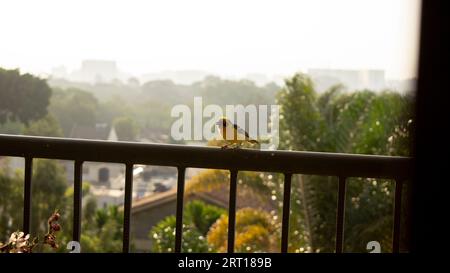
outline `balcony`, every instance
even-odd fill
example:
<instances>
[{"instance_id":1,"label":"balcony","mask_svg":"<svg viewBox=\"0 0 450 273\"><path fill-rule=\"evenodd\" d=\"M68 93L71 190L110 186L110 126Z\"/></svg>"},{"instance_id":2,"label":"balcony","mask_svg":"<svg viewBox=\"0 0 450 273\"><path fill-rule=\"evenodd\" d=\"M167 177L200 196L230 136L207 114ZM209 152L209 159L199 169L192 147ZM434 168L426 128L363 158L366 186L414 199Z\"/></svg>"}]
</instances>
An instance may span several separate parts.
<instances>
[{"instance_id":1,"label":"balcony","mask_svg":"<svg viewBox=\"0 0 450 273\"><path fill-rule=\"evenodd\" d=\"M402 157L311 152L238 149L224 150L213 147L197 147L178 145L168 145L58 138L0 135L0 156L21 157L25 159L23 229L24 233L29 233L31 209L32 165L35 158L70 160L74 162L73 231L73 241L79 241L81 229L82 187L82 170L83 162L98 162L119 163L125 165L125 184L123 238L122 251L127 254L130 250L130 227L133 181L133 165L139 164L176 167L178 172L176 202L176 214L175 253L181 252L182 234L183 204L186 168L201 168L230 170L228 216L229 214L227 250L229 254L234 252L236 213L237 175L239 171L274 172L284 174L284 187L280 253L287 253L288 243L291 179L294 174L338 176L338 187L335 253L341 253L343 249L345 197L347 178L354 177L364 177L390 179L395 181L394 215L392 248L394 253L399 252L402 189L405 182L412 177L412 158Z\"/></svg>"}]
</instances>

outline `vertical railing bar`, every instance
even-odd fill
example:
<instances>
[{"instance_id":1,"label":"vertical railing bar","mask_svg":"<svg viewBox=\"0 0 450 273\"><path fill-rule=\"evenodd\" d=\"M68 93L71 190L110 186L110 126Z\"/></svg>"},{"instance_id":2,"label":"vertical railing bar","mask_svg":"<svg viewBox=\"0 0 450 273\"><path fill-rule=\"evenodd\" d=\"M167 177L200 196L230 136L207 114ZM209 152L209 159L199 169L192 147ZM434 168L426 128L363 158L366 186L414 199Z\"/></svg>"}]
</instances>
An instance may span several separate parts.
<instances>
[{"instance_id":1,"label":"vertical railing bar","mask_svg":"<svg viewBox=\"0 0 450 273\"><path fill-rule=\"evenodd\" d=\"M23 217L23 231L26 235L30 233L30 227L31 221L30 223L31 215L31 202L32 195L31 197L32 184L31 186L33 158L31 157L26 157L25 160L24 181L24 196Z\"/></svg>"},{"instance_id":2,"label":"vertical railing bar","mask_svg":"<svg viewBox=\"0 0 450 273\"><path fill-rule=\"evenodd\" d=\"M236 203L237 181L237 177L238 171L236 170L230 170L230 186L229 197L228 230L228 241L227 252L229 253L233 253L234 251L235 232L236 216Z\"/></svg>"},{"instance_id":3,"label":"vertical railing bar","mask_svg":"<svg viewBox=\"0 0 450 273\"><path fill-rule=\"evenodd\" d=\"M183 167L178 167L178 176L177 187L176 220L175 243L175 253L181 253L182 240L183 224L183 205L184 199L185 177L185 170L187 170Z\"/></svg>"},{"instance_id":4,"label":"vertical railing bar","mask_svg":"<svg viewBox=\"0 0 450 273\"><path fill-rule=\"evenodd\" d=\"M289 226L290 206L291 186L292 174L284 174L284 184L283 205L282 226L281 247L281 253L287 253L288 251L288 244Z\"/></svg>"},{"instance_id":5,"label":"vertical railing bar","mask_svg":"<svg viewBox=\"0 0 450 273\"><path fill-rule=\"evenodd\" d=\"M130 244L130 232L131 212L132 194L133 172L133 164L126 164L125 187L124 210L123 236L123 253L128 253L130 249L129 250Z\"/></svg>"},{"instance_id":6,"label":"vertical railing bar","mask_svg":"<svg viewBox=\"0 0 450 273\"><path fill-rule=\"evenodd\" d=\"M336 253L342 253L343 251L343 247L344 225L345 204L346 184L346 177L340 176L339 175L338 194L337 210L336 231Z\"/></svg>"},{"instance_id":7,"label":"vertical railing bar","mask_svg":"<svg viewBox=\"0 0 450 273\"><path fill-rule=\"evenodd\" d=\"M394 210L394 215L393 236L393 253L399 253L400 239L400 235L401 215L402 193L402 188L403 184L401 180L400 181L399 179L395 181L395 189Z\"/></svg>"},{"instance_id":8,"label":"vertical railing bar","mask_svg":"<svg viewBox=\"0 0 450 273\"><path fill-rule=\"evenodd\" d=\"M73 241L80 242L81 230L81 222L82 200L82 172L83 162L78 160L74 161L74 184L73 207Z\"/></svg>"}]
</instances>

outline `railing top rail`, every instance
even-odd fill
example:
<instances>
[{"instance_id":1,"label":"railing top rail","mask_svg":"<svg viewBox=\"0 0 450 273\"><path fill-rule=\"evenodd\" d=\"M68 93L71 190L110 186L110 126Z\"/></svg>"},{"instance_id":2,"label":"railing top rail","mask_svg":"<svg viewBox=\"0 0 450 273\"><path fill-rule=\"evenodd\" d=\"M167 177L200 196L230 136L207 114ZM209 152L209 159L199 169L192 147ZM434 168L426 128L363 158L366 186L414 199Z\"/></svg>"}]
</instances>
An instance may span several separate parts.
<instances>
[{"instance_id":1,"label":"railing top rail","mask_svg":"<svg viewBox=\"0 0 450 273\"><path fill-rule=\"evenodd\" d=\"M412 158L404 157L314 152L270 150L238 149L223 150L217 147L210 147L164 144L157 144L77 139L27 136L8 135L0 134L0 156L10 156L57 159L132 164L160 165L165 166L237 170L324 175L354 177L393 178L400 179L409 178L412 173Z\"/></svg>"}]
</instances>

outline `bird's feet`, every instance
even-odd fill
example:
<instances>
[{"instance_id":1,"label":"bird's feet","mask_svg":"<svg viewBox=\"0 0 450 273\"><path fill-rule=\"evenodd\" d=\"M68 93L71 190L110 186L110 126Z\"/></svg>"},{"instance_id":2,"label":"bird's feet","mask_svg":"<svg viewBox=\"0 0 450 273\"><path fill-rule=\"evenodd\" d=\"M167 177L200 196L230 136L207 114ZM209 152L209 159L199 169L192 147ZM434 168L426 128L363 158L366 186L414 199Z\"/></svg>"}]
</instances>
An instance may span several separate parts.
<instances>
[{"instance_id":1,"label":"bird's feet","mask_svg":"<svg viewBox=\"0 0 450 273\"><path fill-rule=\"evenodd\" d=\"M225 150L238 149L240 146L241 145L231 144L227 144L220 147L222 148L220 149Z\"/></svg>"}]
</instances>

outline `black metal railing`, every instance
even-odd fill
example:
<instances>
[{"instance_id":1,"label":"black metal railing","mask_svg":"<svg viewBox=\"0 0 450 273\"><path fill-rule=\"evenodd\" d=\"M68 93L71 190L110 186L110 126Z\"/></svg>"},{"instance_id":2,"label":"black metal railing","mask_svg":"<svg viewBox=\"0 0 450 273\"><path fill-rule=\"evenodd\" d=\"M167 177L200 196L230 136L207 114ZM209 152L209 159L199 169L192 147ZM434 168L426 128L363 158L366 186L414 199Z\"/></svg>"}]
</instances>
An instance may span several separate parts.
<instances>
[{"instance_id":1,"label":"black metal railing","mask_svg":"<svg viewBox=\"0 0 450 273\"><path fill-rule=\"evenodd\" d=\"M286 253L288 249L288 240L291 182L292 174L335 176L339 178L336 227L336 253L342 253L343 247L346 181L350 177L364 177L390 179L395 180L394 222L393 227L393 252L399 252L402 184L411 177L412 158L399 157L311 152L277 151L265 151L245 149L236 149L224 150L214 147L198 147L178 145L152 144L40 137L0 135L0 156L25 157L23 231L29 234L31 209L32 163L34 158L69 160L74 161L74 195L73 240L79 242L81 229L82 185L82 166L85 161L119 163L126 165L123 235L123 252L129 252L130 242L130 220L133 179L133 164L169 166L178 168L175 253L181 252L182 234L183 204L186 168L226 169L230 171L229 215L228 230L228 253L234 252L237 176L239 171L252 171L284 173L284 188L281 245L281 252Z\"/></svg>"}]
</instances>

